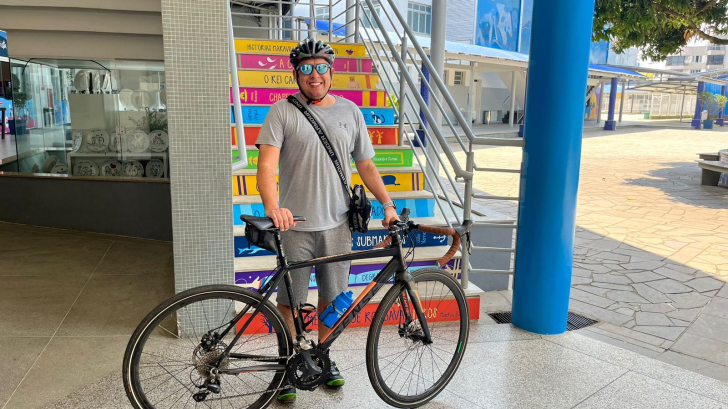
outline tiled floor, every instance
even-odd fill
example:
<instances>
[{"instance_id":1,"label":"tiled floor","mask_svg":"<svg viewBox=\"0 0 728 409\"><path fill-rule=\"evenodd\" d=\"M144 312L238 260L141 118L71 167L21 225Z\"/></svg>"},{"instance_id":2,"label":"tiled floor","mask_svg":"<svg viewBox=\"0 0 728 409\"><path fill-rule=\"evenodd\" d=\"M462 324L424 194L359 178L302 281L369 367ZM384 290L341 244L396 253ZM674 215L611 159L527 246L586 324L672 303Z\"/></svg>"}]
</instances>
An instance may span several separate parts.
<instances>
[{"instance_id":1,"label":"tiled floor","mask_svg":"<svg viewBox=\"0 0 728 409\"><path fill-rule=\"evenodd\" d=\"M690 129L631 129L587 132L583 141L570 309L599 320L599 324L584 331L588 335L724 381L728 381L728 271L728 188L700 186L701 172L696 162L698 152L713 152L728 148L726 128L698 131ZM518 174L478 173L475 185L478 189L495 195L518 196ZM515 148L484 148L476 151L475 160L480 166L502 168L519 168L522 150ZM503 214L516 216L516 204L509 201L477 201Z\"/></svg>"},{"instance_id":2,"label":"tiled floor","mask_svg":"<svg viewBox=\"0 0 728 409\"><path fill-rule=\"evenodd\" d=\"M40 408L119 370L124 348L132 331L143 317L157 304L173 294L173 272L171 243L30 227L0 223L0 358L0 408Z\"/></svg>"},{"instance_id":3,"label":"tiled floor","mask_svg":"<svg viewBox=\"0 0 728 409\"><path fill-rule=\"evenodd\" d=\"M123 351L134 327L151 308L172 293L172 252L170 244L108 236L25 227L0 223L0 328L0 404L1 408L90 409L130 408L121 383L120 369ZM623 407L646 408L728 408L728 384L574 333L557 336L541 336L521 331L509 325L495 325L484 312L510 308L510 291L488 293L482 300L482 319L473 326L462 366L446 390L427 406L433 408L562 408ZM361 408L386 407L370 386L365 367L366 329L351 329L344 333L332 352L348 382L342 390L334 391L324 389L300 393L296 407L308 408L341 407Z\"/></svg>"}]
</instances>

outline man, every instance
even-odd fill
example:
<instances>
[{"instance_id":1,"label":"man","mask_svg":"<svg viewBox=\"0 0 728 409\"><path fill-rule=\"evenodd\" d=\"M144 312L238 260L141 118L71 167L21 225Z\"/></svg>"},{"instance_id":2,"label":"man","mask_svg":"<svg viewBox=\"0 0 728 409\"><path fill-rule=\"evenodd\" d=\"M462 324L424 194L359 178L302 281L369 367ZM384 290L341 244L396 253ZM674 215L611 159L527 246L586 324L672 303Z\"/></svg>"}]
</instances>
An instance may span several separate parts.
<instances>
[{"instance_id":1,"label":"man","mask_svg":"<svg viewBox=\"0 0 728 409\"><path fill-rule=\"evenodd\" d=\"M259 147L258 184L266 214L282 232L282 243L288 259L298 261L351 251L351 234L348 224L349 194L344 188L333 164L313 127L298 109L287 101L283 100L272 106L264 122L257 141ZM350 157L354 159L359 174L367 187L385 208L384 227L398 219L395 207L372 160L374 153L362 113L353 102L329 94L334 73L332 67L335 56L332 47L314 39L306 39L297 45L290 54L290 60L300 93L295 95L307 108L322 126L336 154L343 164L347 164ZM317 310L319 314L342 292L347 290L350 261L316 266L316 277L319 294ZM311 268L291 271L293 290L298 301L304 302L307 298ZM278 306L290 328L294 328L291 307L285 293L279 290L277 298ZM330 387L341 387L345 382L333 360L325 384ZM296 398L296 389L286 384L277 397L280 402L293 402ZM332 330L319 321L319 339L325 339ZM293 221L293 214L307 217L307 222L299 225ZM279 164L280 200L277 196L275 173ZM343 166L347 179L351 179L351 166Z\"/></svg>"}]
</instances>

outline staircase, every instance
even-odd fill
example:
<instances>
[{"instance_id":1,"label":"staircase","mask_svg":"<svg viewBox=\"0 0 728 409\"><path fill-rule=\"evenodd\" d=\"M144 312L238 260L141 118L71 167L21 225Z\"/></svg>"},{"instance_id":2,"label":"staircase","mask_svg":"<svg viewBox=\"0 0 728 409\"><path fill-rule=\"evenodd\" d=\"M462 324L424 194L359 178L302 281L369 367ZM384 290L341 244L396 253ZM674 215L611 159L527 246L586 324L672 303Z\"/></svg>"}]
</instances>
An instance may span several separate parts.
<instances>
[{"instance_id":1,"label":"staircase","mask_svg":"<svg viewBox=\"0 0 728 409\"><path fill-rule=\"evenodd\" d=\"M258 151L254 145L261 126L271 105L298 91L288 61L288 54L297 42L256 39L235 39L235 47L240 90L231 90L231 136L233 162L239 159L238 144L246 146L248 167L233 172L233 203L235 246L235 284L258 290L278 264L274 255L266 250L250 245L244 237L244 224L240 219L241 214L264 215L264 210L257 186ZM331 94L350 100L362 110L375 151L374 161L390 194L398 209L406 207L411 210L411 217L419 223L440 226L457 223L458 219L450 208L436 207L437 198L432 191L425 190L425 177L418 158L415 163L413 149L401 143L398 126L395 122L395 111L385 90L379 85L382 80L373 70L373 63L364 44L331 43L337 55ZM409 268L435 267L435 261L448 250L448 237L417 232L415 256ZM387 231L380 225L384 213L380 203L369 193L373 206L373 215L368 234L354 233L352 240L352 250L369 249L386 237ZM348 283L356 296L388 260L354 260ZM481 289L471 284L466 291L469 300L471 319L479 319ZM240 98L245 133L240 141L235 128L232 106L235 97ZM369 325L366 319L368 309L373 312L387 289L382 289L353 326ZM462 257L459 253L443 268L452 274L459 276ZM312 273L310 292L308 301L316 303L315 280ZM364 184L353 167L352 184Z\"/></svg>"}]
</instances>

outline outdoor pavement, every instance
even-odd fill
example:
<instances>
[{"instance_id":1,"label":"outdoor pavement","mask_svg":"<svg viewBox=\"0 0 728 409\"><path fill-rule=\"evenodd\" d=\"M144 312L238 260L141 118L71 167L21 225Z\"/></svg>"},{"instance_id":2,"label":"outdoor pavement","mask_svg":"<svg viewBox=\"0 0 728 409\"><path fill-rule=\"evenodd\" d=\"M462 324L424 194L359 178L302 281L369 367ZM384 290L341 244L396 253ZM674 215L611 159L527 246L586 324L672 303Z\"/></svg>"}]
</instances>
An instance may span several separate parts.
<instances>
[{"instance_id":1,"label":"outdoor pavement","mask_svg":"<svg viewBox=\"0 0 728 409\"><path fill-rule=\"evenodd\" d=\"M728 128L698 131L689 129L630 129L613 132L587 131L583 141L570 310L600 320L597 325L578 332L728 382L728 286L723 285L728 278L728 188L700 186L700 171L696 162L698 152L713 152L728 148ZM478 189L495 195L518 196L518 174L478 174L474 185ZM474 157L479 166L519 168L521 159L521 148L481 148ZM479 201L500 213L516 217L516 202Z\"/></svg>"}]
</instances>

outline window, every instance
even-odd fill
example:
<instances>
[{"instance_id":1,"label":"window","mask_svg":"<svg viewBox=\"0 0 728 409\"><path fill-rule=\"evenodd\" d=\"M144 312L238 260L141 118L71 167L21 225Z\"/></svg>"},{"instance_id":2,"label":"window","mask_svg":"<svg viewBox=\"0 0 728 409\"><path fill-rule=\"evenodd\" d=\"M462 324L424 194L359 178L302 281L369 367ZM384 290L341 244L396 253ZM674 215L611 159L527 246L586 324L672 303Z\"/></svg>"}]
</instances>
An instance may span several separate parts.
<instances>
[{"instance_id":1,"label":"window","mask_svg":"<svg viewBox=\"0 0 728 409\"><path fill-rule=\"evenodd\" d=\"M704 70L696 69L694 70L690 70L690 73L693 74L699 73L703 71Z\"/></svg>"},{"instance_id":2,"label":"window","mask_svg":"<svg viewBox=\"0 0 728 409\"><path fill-rule=\"evenodd\" d=\"M444 70L443 79L443 83L444 81L445 85L450 85L448 84L449 76L449 72L448 70Z\"/></svg>"},{"instance_id":3,"label":"window","mask_svg":"<svg viewBox=\"0 0 728 409\"><path fill-rule=\"evenodd\" d=\"M454 76L454 85L464 85L464 77L465 79L464 71L455 71Z\"/></svg>"},{"instance_id":4,"label":"window","mask_svg":"<svg viewBox=\"0 0 728 409\"><path fill-rule=\"evenodd\" d=\"M724 62L725 55L712 55L708 56L707 64L710 65L719 65L723 66Z\"/></svg>"},{"instance_id":5,"label":"window","mask_svg":"<svg viewBox=\"0 0 728 409\"><path fill-rule=\"evenodd\" d=\"M372 16L372 11L365 4L363 11L365 15L360 17L361 20L364 27L369 28L373 28L377 29L379 28L375 20ZM377 16L381 15L381 6L379 1L371 1L374 7L374 11L377 15Z\"/></svg>"},{"instance_id":6,"label":"window","mask_svg":"<svg viewBox=\"0 0 728 409\"><path fill-rule=\"evenodd\" d=\"M710 44L708 50L713 51L718 51L726 49L724 45L714 44Z\"/></svg>"},{"instance_id":7,"label":"window","mask_svg":"<svg viewBox=\"0 0 728 409\"><path fill-rule=\"evenodd\" d=\"M692 63L701 63L703 60L703 56L697 55L696 56L692 56Z\"/></svg>"},{"instance_id":8,"label":"window","mask_svg":"<svg viewBox=\"0 0 728 409\"><path fill-rule=\"evenodd\" d=\"M316 19L319 20L328 20L329 18L329 8L327 7L320 7L316 8Z\"/></svg>"},{"instance_id":9,"label":"window","mask_svg":"<svg viewBox=\"0 0 728 409\"><path fill-rule=\"evenodd\" d=\"M666 64L667 66L671 66L684 65L685 57L683 56L669 56L667 59Z\"/></svg>"},{"instance_id":10,"label":"window","mask_svg":"<svg viewBox=\"0 0 728 409\"><path fill-rule=\"evenodd\" d=\"M408 14L407 21L409 26L414 32L429 35L431 34L431 6L410 2L408 4Z\"/></svg>"}]
</instances>

